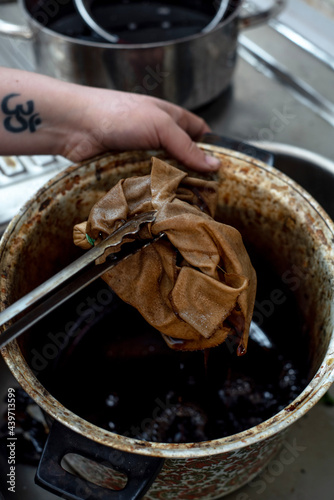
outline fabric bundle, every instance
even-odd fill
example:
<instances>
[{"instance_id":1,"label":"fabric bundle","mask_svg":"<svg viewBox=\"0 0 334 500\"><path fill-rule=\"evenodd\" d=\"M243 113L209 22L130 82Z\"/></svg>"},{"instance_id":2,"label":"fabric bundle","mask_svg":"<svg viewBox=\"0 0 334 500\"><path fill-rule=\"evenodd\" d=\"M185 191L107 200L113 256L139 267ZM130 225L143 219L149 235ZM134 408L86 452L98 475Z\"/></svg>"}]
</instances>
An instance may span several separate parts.
<instances>
[{"instance_id":1,"label":"fabric bundle","mask_svg":"<svg viewBox=\"0 0 334 500\"><path fill-rule=\"evenodd\" d=\"M139 237L150 240L163 231L165 237L148 246L117 265L102 277L121 299L135 307L148 322L158 330L171 348L179 350L197 350L217 346L231 336L239 354L246 351L249 328L254 306L256 287L256 275L244 246L240 233L234 228L214 220L218 197L218 186L216 182L191 177L186 173L157 158L152 158L151 175L122 179L92 208L88 221L74 227L74 243L83 248L90 248L90 242L98 243L100 239L109 235L127 220L139 213L152 210L157 210L156 221L140 230Z\"/></svg>"}]
</instances>

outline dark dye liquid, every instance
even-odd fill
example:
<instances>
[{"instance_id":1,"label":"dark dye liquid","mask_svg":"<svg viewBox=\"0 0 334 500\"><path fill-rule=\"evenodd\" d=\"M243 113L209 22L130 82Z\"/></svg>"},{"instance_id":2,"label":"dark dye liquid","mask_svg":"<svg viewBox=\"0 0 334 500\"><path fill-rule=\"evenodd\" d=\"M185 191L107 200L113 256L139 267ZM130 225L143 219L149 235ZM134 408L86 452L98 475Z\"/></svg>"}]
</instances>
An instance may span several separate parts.
<instances>
[{"instance_id":1,"label":"dark dye liquid","mask_svg":"<svg viewBox=\"0 0 334 500\"><path fill-rule=\"evenodd\" d=\"M170 0L166 1L150 1L120 0L116 1L100 0L94 0L90 6L92 18L108 32L119 37L122 43L131 43L136 44L162 42L187 37L201 32L204 27L208 25L216 13L214 3L201 0L187 0L182 2ZM101 37L93 32L80 17L73 4L69 2L64 6L60 6L56 14L47 18L46 22L48 27L54 31L71 37L96 41L104 41ZM44 18L43 3L39 2L33 13L34 17L41 22Z\"/></svg>"},{"instance_id":2,"label":"dark dye liquid","mask_svg":"<svg viewBox=\"0 0 334 500\"><path fill-rule=\"evenodd\" d=\"M195 442L219 438L236 433L256 425L277 413L298 396L307 383L306 347L302 338L300 323L291 291L262 264L258 276L259 286L257 299L256 320L252 326L247 353L241 357L236 355L237 345L229 342L205 352L176 352L167 347L158 332L147 324L137 311L114 296L102 280L97 281L41 323L34 335L35 370L38 351L40 369L37 375L46 388L64 405L85 419L101 427L120 434L155 442ZM281 290L279 303L272 310L268 301L273 290ZM68 339L63 334L66 325L71 327L70 320L72 325ZM58 344L56 349L50 348L52 344ZM265 312L261 322L260 311Z\"/></svg>"},{"instance_id":3,"label":"dark dye liquid","mask_svg":"<svg viewBox=\"0 0 334 500\"><path fill-rule=\"evenodd\" d=\"M123 1L114 3L111 8L105 6L103 0L94 0L92 8L92 12L96 21L110 33L116 33L120 38L132 43L161 42L180 38L193 35L200 32L211 20L214 15L211 2L187 5L187 2L161 2L157 1L135 2Z\"/></svg>"}]
</instances>

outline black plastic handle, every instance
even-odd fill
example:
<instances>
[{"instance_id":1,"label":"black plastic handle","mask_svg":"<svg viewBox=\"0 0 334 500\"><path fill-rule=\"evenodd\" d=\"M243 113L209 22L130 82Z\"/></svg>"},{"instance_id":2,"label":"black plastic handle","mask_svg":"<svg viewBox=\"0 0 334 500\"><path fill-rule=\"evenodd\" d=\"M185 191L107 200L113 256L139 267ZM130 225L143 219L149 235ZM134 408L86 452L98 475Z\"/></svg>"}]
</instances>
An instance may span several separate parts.
<instances>
[{"instance_id":1,"label":"black plastic handle","mask_svg":"<svg viewBox=\"0 0 334 500\"><path fill-rule=\"evenodd\" d=\"M58 422L54 422L50 431L35 477L36 484L58 496L70 500L133 500L140 499L147 491L162 468L164 460L160 458L129 453L104 446L74 432ZM129 480L123 490L112 490L98 486L79 477L73 475L62 468L61 463L62 458L69 453L75 453L98 463L109 464L116 470L125 474Z\"/></svg>"},{"instance_id":2,"label":"black plastic handle","mask_svg":"<svg viewBox=\"0 0 334 500\"><path fill-rule=\"evenodd\" d=\"M275 165L274 164L274 156L272 153L252 145L246 142L240 141L239 140L210 133L207 133L202 136L199 142L219 146L239 152L257 159L271 166Z\"/></svg>"}]
</instances>

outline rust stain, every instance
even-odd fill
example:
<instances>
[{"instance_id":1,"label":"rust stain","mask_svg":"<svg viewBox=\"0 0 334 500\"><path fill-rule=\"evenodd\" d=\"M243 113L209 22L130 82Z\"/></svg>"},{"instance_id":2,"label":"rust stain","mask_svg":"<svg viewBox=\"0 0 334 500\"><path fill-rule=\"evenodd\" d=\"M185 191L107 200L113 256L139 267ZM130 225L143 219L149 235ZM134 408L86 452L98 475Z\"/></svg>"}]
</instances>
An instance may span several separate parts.
<instances>
[{"instance_id":1,"label":"rust stain","mask_svg":"<svg viewBox=\"0 0 334 500\"><path fill-rule=\"evenodd\" d=\"M289 229L289 230L293 230L294 229L296 225L296 221L292 217L288 216L285 221L285 227Z\"/></svg>"},{"instance_id":2,"label":"rust stain","mask_svg":"<svg viewBox=\"0 0 334 500\"><path fill-rule=\"evenodd\" d=\"M327 240L322 230L318 229L316 232L316 234L323 244L327 244Z\"/></svg>"},{"instance_id":3,"label":"rust stain","mask_svg":"<svg viewBox=\"0 0 334 500\"><path fill-rule=\"evenodd\" d=\"M41 220L41 215L42 214L38 213L33 217L26 223L22 232L24 234L29 231L30 228L34 226L35 223L39 223Z\"/></svg>"},{"instance_id":4,"label":"rust stain","mask_svg":"<svg viewBox=\"0 0 334 500\"><path fill-rule=\"evenodd\" d=\"M286 413L287 412L291 412L295 410L301 403L299 402L295 402L297 403L292 404L289 406L285 408Z\"/></svg>"},{"instance_id":5,"label":"rust stain","mask_svg":"<svg viewBox=\"0 0 334 500\"><path fill-rule=\"evenodd\" d=\"M11 167L15 167L16 165L15 161L12 157L8 156L6 156L3 158L5 162L7 165L7 166Z\"/></svg>"},{"instance_id":6,"label":"rust stain","mask_svg":"<svg viewBox=\"0 0 334 500\"><path fill-rule=\"evenodd\" d=\"M97 181L100 181L101 179L101 174L102 170L100 166L97 163L95 170L95 176Z\"/></svg>"},{"instance_id":7,"label":"rust stain","mask_svg":"<svg viewBox=\"0 0 334 500\"><path fill-rule=\"evenodd\" d=\"M287 191L289 189L287 185L278 185L273 183L272 182L270 186L271 188L272 189L280 192L283 191Z\"/></svg>"},{"instance_id":8,"label":"rust stain","mask_svg":"<svg viewBox=\"0 0 334 500\"><path fill-rule=\"evenodd\" d=\"M305 215L306 221L308 224L313 225L315 221L315 219L309 214L311 213L306 213Z\"/></svg>"},{"instance_id":9,"label":"rust stain","mask_svg":"<svg viewBox=\"0 0 334 500\"><path fill-rule=\"evenodd\" d=\"M80 184L80 175L77 175L72 178L68 179L67 178L64 184L64 186L61 192L64 196L66 192L66 191L70 191L73 187L76 184Z\"/></svg>"},{"instance_id":10,"label":"rust stain","mask_svg":"<svg viewBox=\"0 0 334 500\"><path fill-rule=\"evenodd\" d=\"M43 211L46 207L47 208L51 201L51 198L48 198L42 202L39 208L39 212Z\"/></svg>"}]
</instances>

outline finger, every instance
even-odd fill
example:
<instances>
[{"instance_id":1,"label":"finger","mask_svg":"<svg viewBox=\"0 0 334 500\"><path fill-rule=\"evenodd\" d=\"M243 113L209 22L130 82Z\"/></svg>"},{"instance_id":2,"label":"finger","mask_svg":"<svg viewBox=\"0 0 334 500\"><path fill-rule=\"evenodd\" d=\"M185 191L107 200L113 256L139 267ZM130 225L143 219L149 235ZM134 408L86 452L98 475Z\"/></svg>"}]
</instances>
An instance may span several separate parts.
<instances>
[{"instance_id":1,"label":"finger","mask_svg":"<svg viewBox=\"0 0 334 500\"><path fill-rule=\"evenodd\" d=\"M203 134L211 132L211 129L207 123L203 119L188 111L183 110L183 112L177 121L180 127L186 131L193 139L197 140L201 138Z\"/></svg>"},{"instance_id":2,"label":"finger","mask_svg":"<svg viewBox=\"0 0 334 500\"><path fill-rule=\"evenodd\" d=\"M158 131L159 139L161 146L176 159L191 169L198 171L216 171L220 165L220 160L212 156L208 155L195 144L190 137L187 132L177 125L170 117L164 127L160 127Z\"/></svg>"},{"instance_id":3,"label":"finger","mask_svg":"<svg viewBox=\"0 0 334 500\"><path fill-rule=\"evenodd\" d=\"M211 129L207 123L201 118L188 110L163 100L156 99L156 103L159 107L173 118L180 126L183 129L194 139L199 139L203 134L211 132Z\"/></svg>"}]
</instances>

